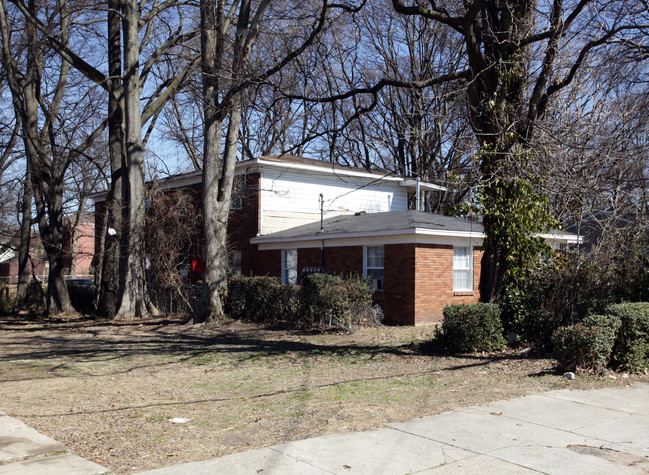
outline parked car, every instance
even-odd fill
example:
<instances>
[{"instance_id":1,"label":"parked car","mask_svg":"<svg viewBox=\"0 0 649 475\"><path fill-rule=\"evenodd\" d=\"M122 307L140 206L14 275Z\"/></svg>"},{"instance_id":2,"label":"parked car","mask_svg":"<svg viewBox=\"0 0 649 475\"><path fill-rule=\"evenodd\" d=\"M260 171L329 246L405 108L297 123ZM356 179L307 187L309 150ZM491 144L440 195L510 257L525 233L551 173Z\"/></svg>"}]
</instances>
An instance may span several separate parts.
<instances>
[{"instance_id":1,"label":"parked car","mask_svg":"<svg viewBox=\"0 0 649 475\"><path fill-rule=\"evenodd\" d=\"M70 292L71 289L82 291L90 291L95 292L95 285L94 281L90 279L78 278L72 279L66 279L66 284Z\"/></svg>"},{"instance_id":2,"label":"parked car","mask_svg":"<svg viewBox=\"0 0 649 475\"><path fill-rule=\"evenodd\" d=\"M66 279L66 283L68 290L71 302L77 311L84 312L90 311L94 304L94 300L96 293L96 286L93 280L85 278L76 278L72 279Z\"/></svg>"}]
</instances>

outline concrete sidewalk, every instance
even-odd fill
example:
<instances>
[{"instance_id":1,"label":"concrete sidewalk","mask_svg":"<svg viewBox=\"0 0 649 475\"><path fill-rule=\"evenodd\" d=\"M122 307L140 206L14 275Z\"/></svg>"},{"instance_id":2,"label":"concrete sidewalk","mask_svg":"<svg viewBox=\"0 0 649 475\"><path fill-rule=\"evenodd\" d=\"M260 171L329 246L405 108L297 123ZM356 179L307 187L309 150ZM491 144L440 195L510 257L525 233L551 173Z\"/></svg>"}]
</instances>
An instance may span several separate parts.
<instances>
[{"instance_id":1,"label":"concrete sidewalk","mask_svg":"<svg viewBox=\"0 0 649 475\"><path fill-rule=\"evenodd\" d=\"M85 475L109 473L108 469L70 453L67 447L27 426L22 422L3 413L0 413L0 475Z\"/></svg>"},{"instance_id":2,"label":"concrete sidewalk","mask_svg":"<svg viewBox=\"0 0 649 475\"><path fill-rule=\"evenodd\" d=\"M405 423L391 424L379 430L320 437L232 455L210 460L173 466L142 473L163 475L180 474L366 474L549 473L607 474L612 473L649 473L649 384L639 384L629 388L614 388L586 391L561 390L482 406L467 407ZM70 453L66 447L9 416L0 412L0 475L15 474L72 475L108 473L108 469Z\"/></svg>"},{"instance_id":3,"label":"concrete sidewalk","mask_svg":"<svg viewBox=\"0 0 649 475\"><path fill-rule=\"evenodd\" d=\"M561 390L482 406L468 407L404 423L390 424L382 429L367 432L325 436L227 456L205 461L178 465L141 473L160 475L185 474L199 475L206 474L439 474L477 473L486 474L532 473L565 474L649 473L649 384L640 384L630 388L614 388L586 391Z\"/></svg>"}]
</instances>

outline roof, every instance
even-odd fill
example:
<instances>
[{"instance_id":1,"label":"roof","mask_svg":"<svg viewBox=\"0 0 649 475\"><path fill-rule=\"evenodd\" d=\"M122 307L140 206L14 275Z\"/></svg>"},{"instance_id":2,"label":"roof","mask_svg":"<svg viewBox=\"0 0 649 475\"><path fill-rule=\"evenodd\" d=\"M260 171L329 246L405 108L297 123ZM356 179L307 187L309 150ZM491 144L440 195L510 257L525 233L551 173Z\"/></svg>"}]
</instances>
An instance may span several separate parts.
<instances>
[{"instance_id":1,"label":"roof","mask_svg":"<svg viewBox=\"0 0 649 475\"><path fill-rule=\"evenodd\" d=\"M416 180L409 177L404 177L376 169L369 170L359 167L347 166L326 161L291 155L273 155L235 162L235 174L245 173L249 168L266 169L299 170L308 172L363 177L372 179L399 182L399 185L414 190L418 186L424 190L447 191L446 187L422 181L418 185ZM157 180L158 186L162 189L178 188L202 182L202 174L200 170L170 176ZM108 191L100 191L89 196L96 202L103 201L107 198Z\"/></svg>"},{"instance_id":2,"label":"roof","mask_svg":"<svg viewBox=\"0 0 649 475\"><path fill-rule=\"evenodd\" d=\"M277 244L285 242L313 241L323 239L327 240L378 237L413 235L431 238L468 238L474 240L481 240L485 238L483 224L479 221L475 221L456 217L411 210L376 213L363 213L352 215L341 215L323 220L321 228L321 222L315 222L268 234L255 237L249 241L253 244ZM551 241L570 243L577 242L580 237L571 233L553 229L550 233L543 234L539 236Z\"/></svg>"},{"instance_id":3,"label":"roof","mask_svg":"<svg viewBox=\"0 0 649 475\"><path fill-rule=\"evenodd\" d=\"M332 239L337 238L356 237L361 235L368 236L403 234L434 234L440 236L458 236L480 238L484 237L482 223L451 216L442 215L412 210L405 210L377 213L361 213L353 215L341 215L323 220L322 231L320 222L315 222L281 231L252 238L250 243L257 244L271 242L303 240L318 238Z\"/></svg>"}]
</instances>

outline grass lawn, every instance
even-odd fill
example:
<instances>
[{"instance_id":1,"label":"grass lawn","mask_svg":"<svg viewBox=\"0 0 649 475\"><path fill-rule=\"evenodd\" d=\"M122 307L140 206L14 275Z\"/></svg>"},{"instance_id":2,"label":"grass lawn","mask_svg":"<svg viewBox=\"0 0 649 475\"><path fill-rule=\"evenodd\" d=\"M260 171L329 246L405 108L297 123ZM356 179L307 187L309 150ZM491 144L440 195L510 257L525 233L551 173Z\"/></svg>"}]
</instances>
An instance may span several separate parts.
<instances>
[{"instance_id":1,"label":"grass lawn","mask_svg":"<svg viewBox=\"0 0 649 475\"><path fill-rule=\"evenodd\" d=\"M519 355L514 351L490 355L441 356L424 354L421 344L433 336L434 327L383 327L362 329L353 334L333 332L324 334L268 329L259 326L234 322L220 326L188 326L179 321L150 320L127 323L107 322L76 317L37 323L10 317L0 317L0 409L68 446L74 453L108 467L119 474L226 455L232 453L320 435L377 428L386 422L403 421L460 407L566 387L578 389L627 384L637 380L649 380L646 376L579 377L574 381L564 380L551 359ZM184 424L169 421L175 418L189 419Z\"/></svg>"}]
</instances>

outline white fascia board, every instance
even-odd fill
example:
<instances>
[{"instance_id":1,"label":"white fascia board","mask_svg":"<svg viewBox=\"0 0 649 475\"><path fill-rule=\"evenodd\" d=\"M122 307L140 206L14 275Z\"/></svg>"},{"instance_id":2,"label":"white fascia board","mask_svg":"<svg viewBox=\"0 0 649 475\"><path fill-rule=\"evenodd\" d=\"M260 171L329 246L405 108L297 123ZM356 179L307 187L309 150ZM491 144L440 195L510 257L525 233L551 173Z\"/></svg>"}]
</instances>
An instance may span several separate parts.
<instances>
[{"instance_id":1,"label":"white fascia board","mask_svg":"<svg viewBox=\"0 0 649 475\"><path fill-rule=\"evenodd\" d=\"M409 243L432 244L465 245L470 242L474 245L480 245L484 238L484 234L475 232L467 232L437 231L416 228L412 229L389 231L380 231L368 233L349 233L316 235L291 238L264 239L261 235L250 240L251 244L259 246L259 250L272 250L290 248L304 248L319 247L324 240L326 247L336 247L375 244L405 244Z\"/></svg>"},{"instance_id":2,"label":"white fascia board","mask_svg":"<svg viewBox=\"0 0 649 475\"><path fill-rule=\"evenodd\" d=\"M416 188L416 181L412 180L407 180L401 177L386 174L384 175L374 173L352 170L338 169L333 167L327 167L296 163L268 161L261 159L257 159L256 162L261 169L288 170L293 170L304 171L329 175L340 175L363 178L379 181L395 182L404 187L412 188ZM421 189L431 190L446 191L446 188L426 182L420 182Z\"/></svg>"},{"instance_id":3,"label":"white fascia board","mask_svg":"<svg viewBox=\"0 0 649 475\"><path fill-rule=\"evenodd\" d=\"M108 190L103 190L105 191L101 191L89 194L88 197L94 201L95 203L100 202L102 202L106 200L108 195Z\"/></svg>"},{"instance_id":4,"label":"white fascia board","mask_svg":"<svg viewBox=\"0 0 649 475\"><path fill-rule=\"evenodd\" d=\"M443 186L437 185L427 182L419 181L419 186L421 190L430 191L448 191L448 188ZM417 180L405 179L398 185L410 189L417 189Z\"/></svg>"},{"instance_id":5,"label":"white fascia board","mask_svg":"<svg viewBox=\"0 0 649 475\"><path fill-rule=\"evenodd\" d=\"M547 241L554 241L563 243L568 244L574 244L583 243L583 237L576 235L555 234L549 233L544 234L537 234L536 236L542 238Z\"/></svg>"},{"instance_id":6,"label":"white fascia board","mask_svg":"<svg viewBox=\"0 0 649 475\"><path fill-rule=\"evenodd\" d=\"M417 236L412 234L410 235L378 236L361 238L325 239L316 239L297 241L288 241L280 243L266 243L257 245L260 251L286 249L319 248L322 244L326 248L357 246L400 244L427 244L455 246L479 246L483 243L481 239L456 238L448 237Z\"/></svg>"}]
</instances>

